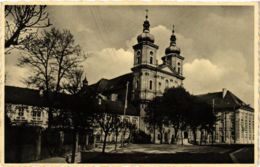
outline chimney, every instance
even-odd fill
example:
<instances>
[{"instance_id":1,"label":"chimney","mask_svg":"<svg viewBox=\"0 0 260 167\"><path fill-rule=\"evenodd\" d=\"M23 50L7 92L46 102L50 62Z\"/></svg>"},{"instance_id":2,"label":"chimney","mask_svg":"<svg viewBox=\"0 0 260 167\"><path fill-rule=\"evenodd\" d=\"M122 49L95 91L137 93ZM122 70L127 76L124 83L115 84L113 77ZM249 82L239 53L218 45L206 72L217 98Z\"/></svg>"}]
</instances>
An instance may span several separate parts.
<instances>
[{"instance_id":1,"label":"chimney","mask_svg":"<svg viewBox=\"0 0 260 167\"><path fill-rule=\"evenodd\" d=\"M225 89L224 87L222 90L222 98L224 99L226 95L227 91L226 87Z\"/></svg>"}]
</instances>

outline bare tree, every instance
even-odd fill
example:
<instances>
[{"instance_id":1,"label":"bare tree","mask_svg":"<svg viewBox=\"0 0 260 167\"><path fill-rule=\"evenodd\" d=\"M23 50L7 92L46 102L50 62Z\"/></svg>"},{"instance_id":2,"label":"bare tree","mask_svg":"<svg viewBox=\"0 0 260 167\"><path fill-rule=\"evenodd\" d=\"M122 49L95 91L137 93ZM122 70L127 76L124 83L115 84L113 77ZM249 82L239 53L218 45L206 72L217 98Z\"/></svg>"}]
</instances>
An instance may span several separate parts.
<instances>
[{"instance_id":1,"label":"bare tree","mask_svg":"<svg viewBox=\"0 0 260 167\"><path fill-rule=\"evenodd\" d=\"M11 6L7 5L6 7L5 5L5 16L6 20L5 25L5 48L9 48L12 45L18 45L23 44L25 38L29 35L36 34L38 28L45 28L51 26L48 16L45 5L23 5Z\"/></svg>"},{"instance_id":2,"label":"bare tree","mask_svg":"<svg viewBox=\"0 0 260 167\"><path fill-rule=\"evenodd\" d=\"M81 50L79 46L74 44L73 35L69 31L65 30L61 31L53 28L49 31L44 30L40 37L34 38L27 37L24 44L24 51L27 53L20 57L18 65L23 67L26 66L30 68L31 74L28 78L25 79L25 83L33 87L40 88L45 90L48 104L50 105L51 101L49 98L50 91L56 96L61 90L62 84L66 82L67 79L71 79L70 72L80 67L80 63L85 60L85 55L81 54ZM49 128L51 126L53 119L53 114L51 109L49 109L48 117Z\"/></svg>"},{"instance_id":3,"label":"bare tree","mask_svg":"<svg viewBox=\"0 0 260 167\"><path fill-rule=\"evenodd\" d=\"M82 89L83 85L84 73L83 69L79 68L75 68L77 69L72 69L70 73L67 74L67 78L62 87L63 87L64 90L70 94L74 95L78 93Z\"/></svg>"},{"instance_id":4,"label":"bare tree","mask_svg":"<svg viewBox=\"0 0 260 167\"><path fill-rule=\"evenodd\" d=\"M79 45L75 45L75 43L73 35L67 30L60 31L55 29L52 29L53 35L57 37L58 41L56 47L54 51L54 60L53 65L54 63L54 69L56 73L56 84L55 89L58 93L61 89L61 85L62 79L67 78L71 79L71 72L77 68L81 62L85 60L85 55L83 54ZM73 79L77 79L79 78L75 78Z\"/></svg>"}]
</instances>

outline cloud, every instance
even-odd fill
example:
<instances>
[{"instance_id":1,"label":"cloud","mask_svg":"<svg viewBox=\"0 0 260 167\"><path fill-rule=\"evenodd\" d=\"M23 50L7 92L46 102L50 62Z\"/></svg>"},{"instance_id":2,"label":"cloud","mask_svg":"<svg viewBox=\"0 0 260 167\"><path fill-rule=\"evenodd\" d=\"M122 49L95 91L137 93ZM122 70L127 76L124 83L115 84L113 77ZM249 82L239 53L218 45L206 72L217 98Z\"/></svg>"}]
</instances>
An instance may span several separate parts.
<instances>
[{"instance_id":1,"label":"cloud","mask_svg":"<svg viewBox=\"0 0 260 167\"><path fill-rule=\"evenodd\" d=\"M28 73L29 71L25 68L21 68L15 65L8 65L7 67L6 65L5 72L5 80L7 85L10 85L20 87L26 87L26 86L22 81L26 78L28 77Z\"/></svg>"},{"instance_id":2,"label":"cloud","mask_svg":"<svg viewBox=\"0 0 260 167\"><path fill-rule=\"evenodd\" d=\"M246 71L246 61L241 53L235 51L230 50L223 52L225 51L216 52L212 57L212 61L207 59L196 59L189 63L184 63L184 74L186 78L184 82L184 86L193 94L199 94L217 91L221 91L223 87L231 91L247 103L253 104L253 98L254 92L253 82L249 80L249 75Z\"/></svg>"},{"instance_id":3,"label":"cloud","mask_svg":"<svg viewBox=\"0 0 260 167\"><path fill-rule=\"evenodd\" d=\"M132 52L125 50L121 48L120 49L110 48L105 48L99 52L95 52L91 53L89 57L84 64L86 74L90 83L94 83L101 79L102 78L111 79L111 78L131 72L131 68L133 65L133 56Z\"/></svg>"}]
</instances>

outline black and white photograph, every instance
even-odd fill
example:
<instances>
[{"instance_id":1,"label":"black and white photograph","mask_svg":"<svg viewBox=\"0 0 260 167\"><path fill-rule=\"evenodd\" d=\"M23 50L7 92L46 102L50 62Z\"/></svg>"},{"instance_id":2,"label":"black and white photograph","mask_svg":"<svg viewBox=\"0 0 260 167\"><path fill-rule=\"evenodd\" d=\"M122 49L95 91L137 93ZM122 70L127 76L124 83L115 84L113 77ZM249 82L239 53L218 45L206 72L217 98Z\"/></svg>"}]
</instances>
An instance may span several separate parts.
<instances>
[{"instance_id":1,"label":"black and white photograph","mask_svg":"<svg viewBox=\"0 0 260 167\"><path fill-rule=\"evenodd\" d=\"M173 3L159 4L146 3L132 4L79 4L74 5L49 3L45 4L4 4L4 112L3 116L4 122L4 163L43 164L170 164L256 164L258 134L257 129L258 96L257 81L257 44L256 37L258 33L256 24L258 3L246 3L235 4L209 4L204 3L194 5Z\"/></svg>"}]
</instances>

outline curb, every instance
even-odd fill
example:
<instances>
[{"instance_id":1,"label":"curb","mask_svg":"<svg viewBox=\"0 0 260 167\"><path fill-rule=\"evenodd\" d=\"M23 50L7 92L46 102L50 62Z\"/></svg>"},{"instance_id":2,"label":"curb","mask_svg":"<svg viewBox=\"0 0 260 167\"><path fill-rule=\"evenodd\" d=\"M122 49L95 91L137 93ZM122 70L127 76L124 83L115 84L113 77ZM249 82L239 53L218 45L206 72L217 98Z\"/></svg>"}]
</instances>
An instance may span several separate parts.
<instances>
[{"instance_id":1,"label":"curb","mask_svg":"<svg viewBox=\"0 0 260 167\"><path fill-rule=\"evenodd\" d=\"M239 163L238 159L233 155L243 150L245 148L241 148L231 153L229 153L230 158L231 158L234 163Z\"/></svg>"}]
</instances>

